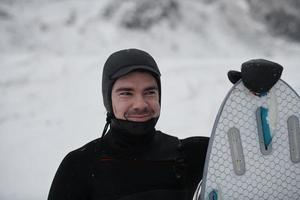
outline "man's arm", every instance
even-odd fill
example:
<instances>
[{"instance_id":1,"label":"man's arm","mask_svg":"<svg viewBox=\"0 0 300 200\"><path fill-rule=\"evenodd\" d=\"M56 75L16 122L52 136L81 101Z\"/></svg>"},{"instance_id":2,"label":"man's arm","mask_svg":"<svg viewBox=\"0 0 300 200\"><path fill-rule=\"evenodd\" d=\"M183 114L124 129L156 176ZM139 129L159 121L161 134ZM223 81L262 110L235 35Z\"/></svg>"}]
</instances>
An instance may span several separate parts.
<instances>
[{"instance_id":1,"label":"man's arm","mask_svg":"<svg viewBox=\"0 0 300 200\"><path fill-rule=\"evenodd\" d=\"M86 199L85 195L86 185L84 179L83 181L84 172L82 172L82 169L80 160L77 155L74 155L74 153L69 153L63 160L58 169L55 176L50 189L48 197L48 200L82 200Z\"/></svg>"},{"instance_id":2,"label":"man's arm","mask_svg":"<svg viewBox=\"0 0 300 200\"><path fill-rule=\"evenodd\" d=\"M191 137L181 140L183 147L184 152L187 165L186 186L190 199L191 199L196 189L198 184L202 178L204 165L206 156L207 149L209 141L209 137Z\"/></svg>"}]
</instances>

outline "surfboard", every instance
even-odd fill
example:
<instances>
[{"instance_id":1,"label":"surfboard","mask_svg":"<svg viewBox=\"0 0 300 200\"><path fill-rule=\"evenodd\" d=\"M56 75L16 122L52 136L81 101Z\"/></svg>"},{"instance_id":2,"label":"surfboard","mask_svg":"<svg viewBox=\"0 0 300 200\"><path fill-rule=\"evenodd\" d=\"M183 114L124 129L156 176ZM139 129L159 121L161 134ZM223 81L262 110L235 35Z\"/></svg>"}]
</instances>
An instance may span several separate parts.
<instances>
[{"instance_id":1,"label":"surfboard","mask_svg":"<svg viewBox=\"0 0 300 200\"><path fill-rule=\"evenodd\" d=\"M230 90L224 100L220 108L214 124L208 148L203 174L203 179L194 195L194 199L208 200L245 199L300 199L300 128L299 124L300 118L300 99L298 94L284 81L280 79L273 81L272 85L265 91L258 94L253 91L245 79L246 75L238 80ZM265 60L253 60L250 62L256 66L263 65L259 70L269 71L272 77L272 70L263 68ZM257 70L252 70L250 76L255 77L251 81L255 81ZM263 76L257 75L259 79L263 80Z\"/></svg>"}]
</instances>

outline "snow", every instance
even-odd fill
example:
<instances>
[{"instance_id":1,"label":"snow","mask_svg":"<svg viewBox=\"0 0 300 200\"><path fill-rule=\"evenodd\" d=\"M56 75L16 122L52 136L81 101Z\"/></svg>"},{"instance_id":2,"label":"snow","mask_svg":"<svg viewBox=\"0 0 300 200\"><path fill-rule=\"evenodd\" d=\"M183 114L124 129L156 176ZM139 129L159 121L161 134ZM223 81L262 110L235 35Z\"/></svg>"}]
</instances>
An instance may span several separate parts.
<instances>
[{"instance_id":1,"label":"snow","mask_svg":"<svg viewBox=\"0 0 300 200\"><path fill-rule=\"evenodd\" d=\"M100 136L105 120L105 110L102 104L101 87L101 69L108 55L114 51L124 48L134 47L146 50L156 59L162 73L162 112L157 128L167 133L183 138L191 136L209 136L219 107L231 85L226 76L227 70L239 70L241 63L253 58L266 58L282 64L284 68L282 79L286 80L299 94L300 90L299 56L300 44L267 34L263 25L249 17L246 1L241 1L236 4L220 0L208 3L191 0L181 3L181 18L174 28L166 21L162 21L147 30L129 30L121 27L119 23L129 6L122 8L120 12L110 19L103 18L104 8L109 1L90 1L86 3L82 1L50 1L24 0L22 1L4 1L0 3L0 11L8 12L7 17L0 18L0 89L1 93L0 104L0 154L1 158L0 173L0 200L33 200L46 199L51 182L59 164L67 153Z\"/></svg>"}]
</instances>

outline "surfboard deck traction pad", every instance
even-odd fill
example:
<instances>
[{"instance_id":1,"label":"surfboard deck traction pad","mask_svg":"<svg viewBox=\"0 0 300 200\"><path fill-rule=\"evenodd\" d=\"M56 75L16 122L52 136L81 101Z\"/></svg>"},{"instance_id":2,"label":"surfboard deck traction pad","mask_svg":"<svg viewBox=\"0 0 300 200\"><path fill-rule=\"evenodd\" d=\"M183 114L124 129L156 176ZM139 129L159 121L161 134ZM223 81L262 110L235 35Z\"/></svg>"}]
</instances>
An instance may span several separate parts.
<instances>
[{"instance_id":1,"label":"surfboard deck traction pad","mask_svg":"<svg viewBox=\"0 0 300 200\"><path fill-rule=\"evenodd\" d=\"M272 88L276 95L278 113L276 126L272 140L272 151L267 155L263 155L260 149L256 115L257 108L261 106L268 107L270 95L259 97L254 95L243 85L242 81L237 82L228 93L222 104L216 119L212 133L209 146L203 176L203 182L201 186L200 200L209 199L209 194L213 191L217 191L218 196L218 200L233 199L300 199L300 163L292 162L290 150L288 128L288 118L292 116L300 119L300 99L296 92L287 84L280 79ZM244 172L236 173L232 159L232 154L228 135L228 131L233 128L239 131L243 154L244 164Z\"/></svg>"}]
</instances>

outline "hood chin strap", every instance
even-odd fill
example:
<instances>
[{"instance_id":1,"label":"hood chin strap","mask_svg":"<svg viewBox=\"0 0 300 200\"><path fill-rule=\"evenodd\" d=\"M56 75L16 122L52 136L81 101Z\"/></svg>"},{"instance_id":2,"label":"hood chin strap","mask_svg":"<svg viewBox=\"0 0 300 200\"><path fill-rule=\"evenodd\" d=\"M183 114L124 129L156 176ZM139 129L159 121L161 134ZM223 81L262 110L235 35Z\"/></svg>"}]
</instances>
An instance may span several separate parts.
<instances>
[{"instance_id":1,"label":"hood chin strap","mask_svg":"<svg viewBox=\"0 0 300 200\"><path fill-rule=\"evenodd\" d=\"M107 131L108 127L111 123L111 121L113 117L111 113L107 112L106 121L106 123L103 130L101 138L103 138Z\"/></svg>"}]
</instances>

